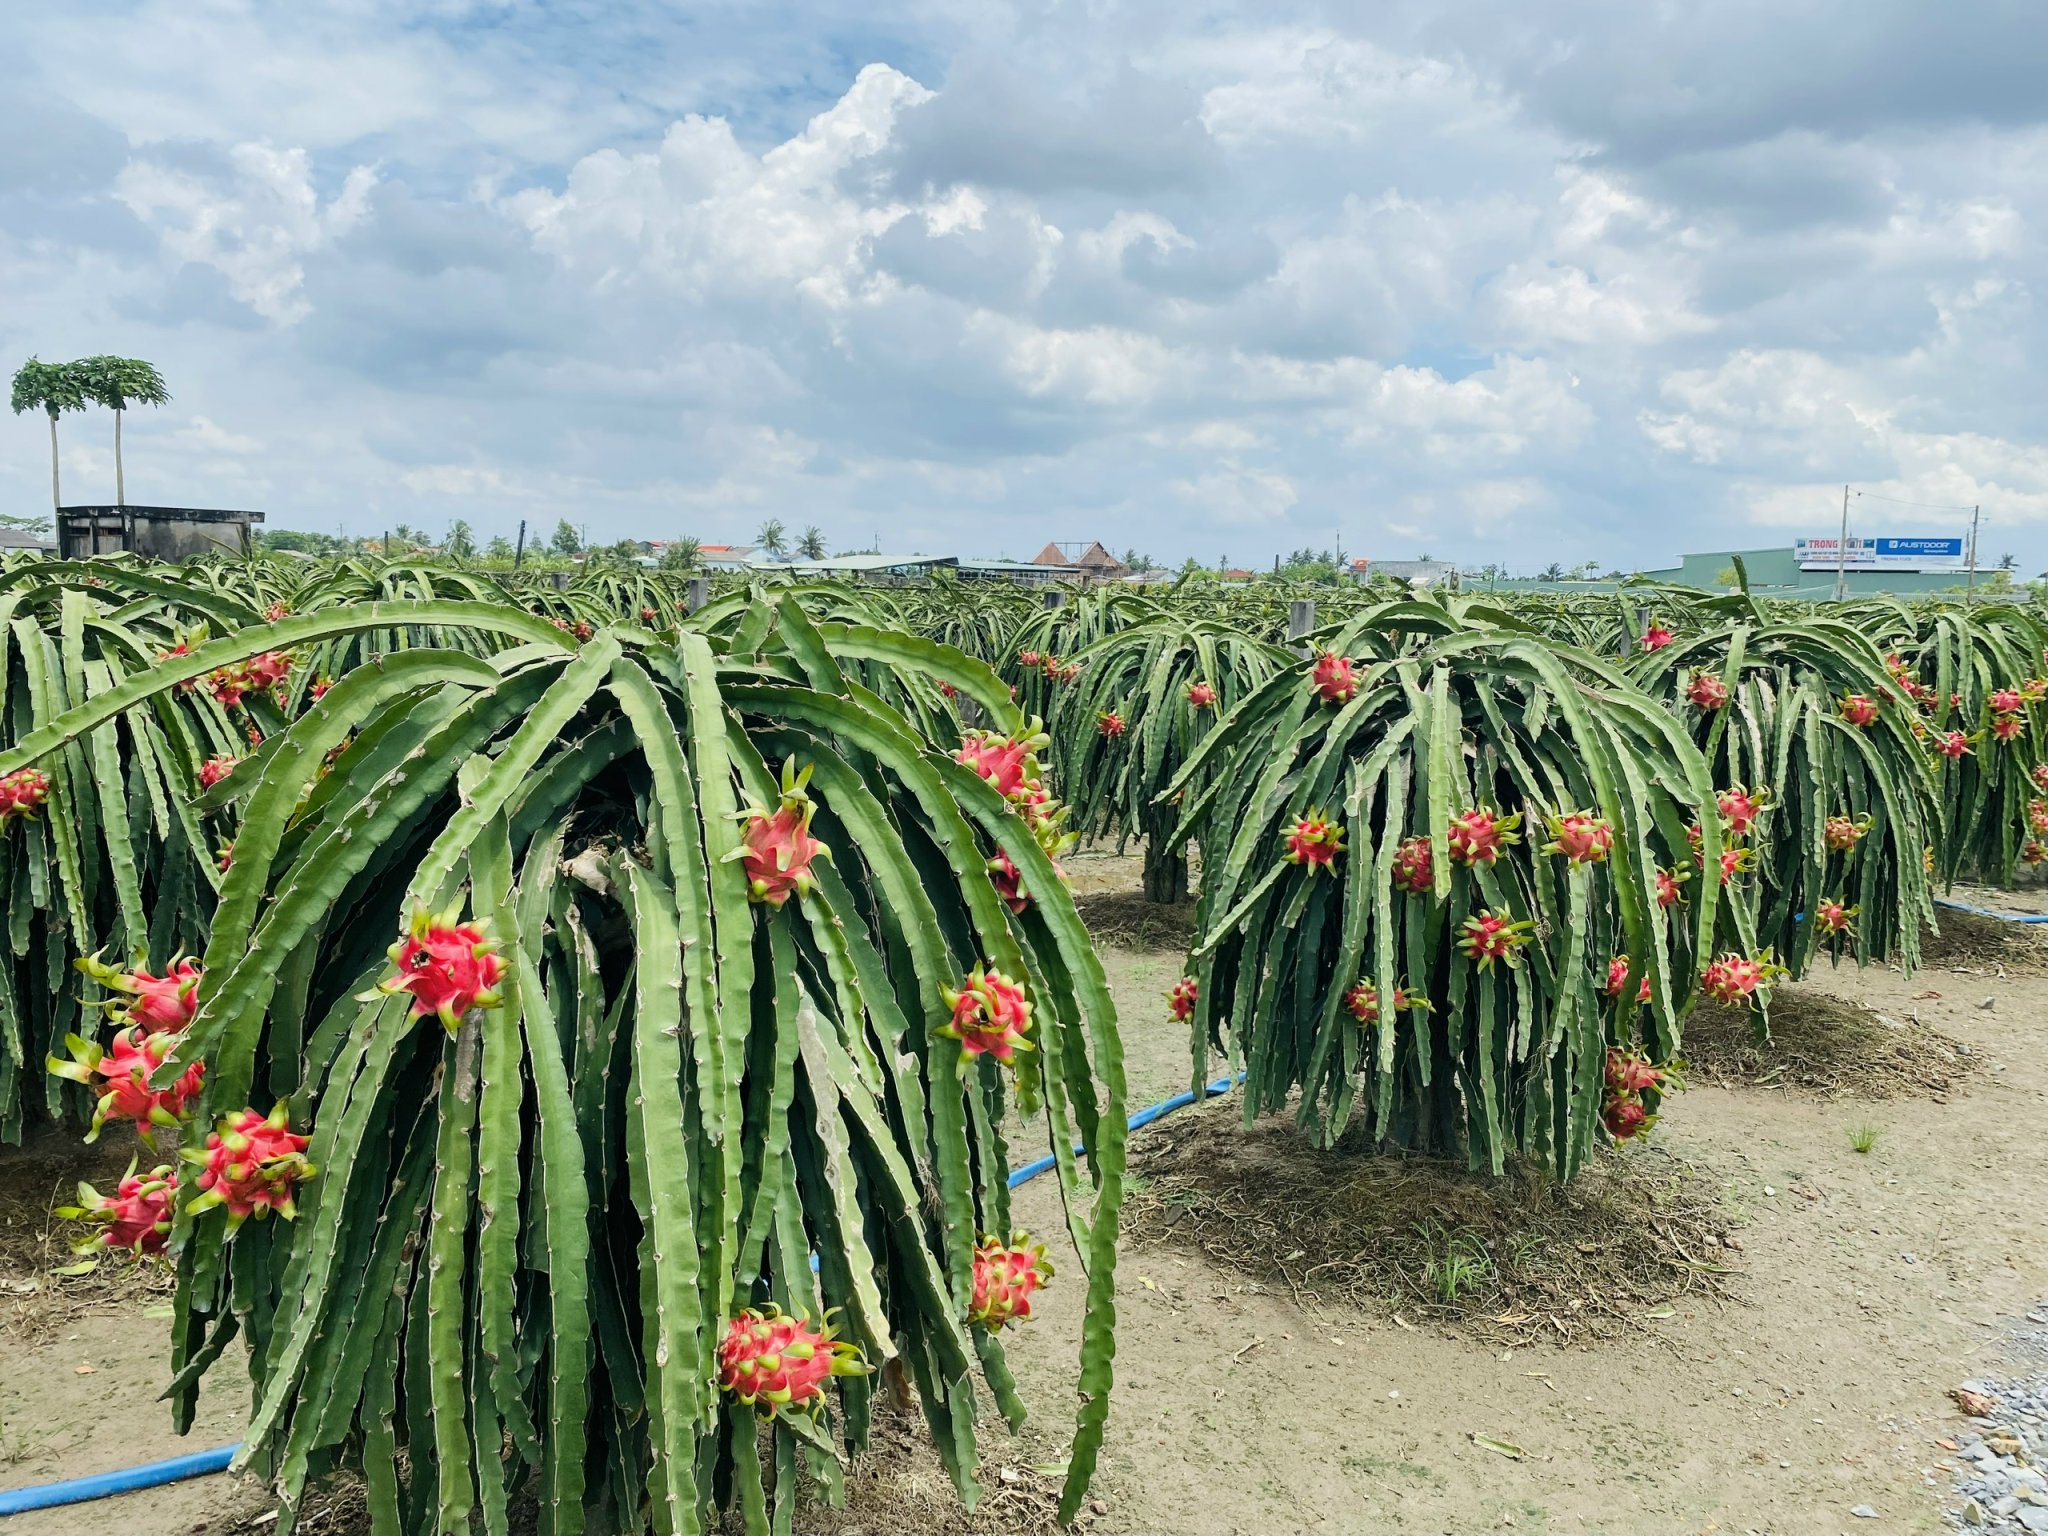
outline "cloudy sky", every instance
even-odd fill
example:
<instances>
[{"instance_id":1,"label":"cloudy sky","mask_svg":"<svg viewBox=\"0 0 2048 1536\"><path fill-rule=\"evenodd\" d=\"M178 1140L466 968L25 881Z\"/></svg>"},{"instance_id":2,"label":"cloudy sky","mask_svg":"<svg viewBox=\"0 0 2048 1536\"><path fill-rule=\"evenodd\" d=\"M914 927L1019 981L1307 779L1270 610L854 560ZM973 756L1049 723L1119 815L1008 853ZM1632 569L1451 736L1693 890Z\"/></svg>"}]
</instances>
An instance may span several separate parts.
<instances>
[{"instance_id":1,"label":"cloudy sky","mask_svg":"<svg viewBox=\"0 0 2048 1536\"><path fill-rule=\"evenodd\" d=\"M1984 552L2048 563L2048 31L2035 0L1719 0L1709 5L1430 0L1350 5L580 0L82 0L0 7L0 363L114 350L155 360L177 397L128 431L131 499L264 508L274 525L360 532L466 518L485 535L568 516L598 537L749 538L765 517L820 525L834 545L1029 554L1050 537L1245 563L1338 539L1354 555L1633 565L1833 529L1843 481L1856 483L1863 532L1948 532L1954 515L1897 503L1984 504ZM0 508L30 512L48 495L43 423L0 417ZM111 427L104 415L64 423L68 500L112 499Z\"/></svg>"}]
</instances>

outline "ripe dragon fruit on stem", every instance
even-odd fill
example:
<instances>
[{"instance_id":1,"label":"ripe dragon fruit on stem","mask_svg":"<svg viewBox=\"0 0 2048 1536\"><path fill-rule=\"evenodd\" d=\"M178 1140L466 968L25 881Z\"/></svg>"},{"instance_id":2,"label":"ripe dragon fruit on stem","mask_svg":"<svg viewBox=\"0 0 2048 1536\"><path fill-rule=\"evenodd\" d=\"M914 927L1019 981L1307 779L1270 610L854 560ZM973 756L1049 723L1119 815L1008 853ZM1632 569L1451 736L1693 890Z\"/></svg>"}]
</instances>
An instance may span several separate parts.
<instances>
[{"instance_id":1,"label":"ripe dragon fruit on stem","mask_svg":"<svg viewBox=\"0 0 2048 1536\"><path fill-rule=\"evenodd\" d=\"M132 1120L144 1142L153 1145L155 1129L179 1125L189 1101L199 1093L204 1076L204 1064L196 1061L170 1086L159 1090L149 1087L150 1076L171 1052L175 1038L168 1033L145 1034L138 1029L124 1029L115 1035L111 1047L106 1049L72 1034L65 1037L71 1060L48 1056L45 1067L54 1075L83 1084L99 1095L87 1141L95 1141L107 1120Z\"/></svg>"},{"instance_id":2,"label":"ripe dragon fruit on stem","mask_svg":"<svg viewBox=\"0 0 2048 1536\"><path fill-rule=\"evenodd\" d=\"M1541 852L1565 856L1574 865L1598 864L1606 861L1613 845L1614 829L1610 823L1590 812L1574 811L1548 819L1551 841L1541 845Z\"/></svg>"},{"instance_id":3,"label":"ripe dragon fruit on stem","mask_svg":"<svg viewBox=\"0 0 2048 1536\"><path fill-rule=\"evenodd\" d=\"M2034 833L2048 835L2048 800L2037 797L2029 800L2027 814L2029 827Z\"/></svg>"},{"instance_id":4,"label":"ripe dragon fruit on stem","mask_svg":"<svg viewBox=\"0 0 2048 1536\"><path fill-rule=\"evenodd\" d=\"M1205 681L1197 681L1189 684L1186 693L1187 703L1196 710L1213 710L1218 698L1215 688Z\"/></svg>"},{"instance_id":5,"label":"ripe dragon fruit on stem","mask_svg":"<svg viewBox=\"0 0 2048 1536\"><path fill-rule=\"evenodd\" d=\"M1653 652L1664 648L1674 642L1676 638L1675 633L1652 618L1640 640L1641 649L1646 652Z\"/></svg>"},{"instance_id":6,"label":"ripe dragon fruit on stem","mask_svg":"<svg viewBox=\"0 0 2048 1536\"><path fill-rule=\"evenodd\" d=\"M793 757L783 763L779 803L774 811L752 804L738 814L745 823L740 845L724 856L726 861L741 860L751 902L781 908L792 896L807 897L816 883L810 867L817 857L830 857L830 850L809 833L815 804L805 792L813 769L807 765L799 773Z\"/></svg>"},{"instance_id":7,"label":"ripe dragon fruit on stem","mask_svg":"<svg viewBox=\"0 0 2048 1536\"><path fill-rule=\"evenodd\" d=\"M1993 716L1990 728L1992 736L2001 743L2010 744L2020 739L2025 732L2026 726L2024 718L2016 713L2000 713Z\"/></svg>"},{"instance_id":8,"label":"ripe dragon fruit on stem","mask_svg":"<svg viewBox=\"0 0 2048 1536\"><path fill-rule=\"evenodd\" d=\"M54 1208L58 1218L88 1222L98 1229L74 1247L76 1253L98 1250L122 1250L139 1258L163 1255L172 1225L179 1178L175 1168L161 1164L146 1175L138 1175L132 1162L113 1195L102 1195L89 1183L78 1184L78 1206Z\"/></svg>"},{"instance_id":9,"label":"ripe dragon fruit on stem","mask_svg":"<svg viewBox=\"0 0 2048 1536\"><path fill-rule=\"evenodd\" d=\"M1768 791L1762 788L1750 789L1739 786L1717 792L1717 805L1722 823L1730 835L1738 838L1748 835L1755 827L1757 821L1769 798Z\"/></svg>"},{"instance_id":10,"label":"ripe dragon fruit on stem","mask_svg":"<svg viewBox=\"0 0 2048 1536\"><path fill-rule=\"evenodd\" d=\"M1354 661L1326 650L1317 656L1311 670L1311 686L1324 703L1341 704L1357 695L1358 680Z\"/></svg>"},{"instance_id":11,"label":"ripe dragon fruit on stem","mask_svg":"<svg viewBox=\"0 0 2048 1536\"><path fill-rule=\"evenodd\" d=\"M1843 813L1827 817L1823 826L1824 843L1829 852L1851 853L1872 828L1875 820L1870 812L1853 819Z\"/></svg>"},{"instance_id":12,"label":"ripe dragon fruit on stem","mask_svg":"<svg viewBox=\"0 0 2048 1536\"><path fill-rule=\"evenodd\" d=\"M2020 854L2021 861L2030 867L2038 867L2044 863L2048 863L2048 845L2036 838L2028 838L2023 845Z\"/></svg>"},{"instance_id":13,"label":"ripe dragon fruit on stem","mask_svg":"<svg viewBox=\"0 0 2048 1536\"><path fill-rule=\"evenodd\" d=\"M1853 921L1859 909L1836 900L1823 900L1816 904L1815 913L1817 928L1830 936L1853 937Z\"/></svg>"},{"instance_id":14,"label":"ripe dragon fruit on stem","mask_svg":"<svg viewBox=\"0 0 2048 1536\"><path fill-rule=\"evenodd\" d=\"M2023 707L2024 701L2018 689L2008 687L1995 690L1989 696L1989 708L1995 713L2018 713Z\"/></svg>"},{"instance_id":15,"label":"ripe dragon fruit on stem","mask_svg":"<svg viewBox=\"0 0 2048 1536\"><path fill-rule=\"evenodd\" d=\"M1036 789L1043 776L1037 753L1052 743L1040 720L1034 718L1027 732L1019 736L1002 736L989 729L967 733L954 758L972 769L1012 803L1020 803Z\"/></svg>"},{"instance_id":16,"label":"ripe dragon fruit on stem","mask_svg":"<svg viewBox=\"0 0 2048 1536\"><path fill-rule=\"evenodd\" d=\"M1122 715L1116 710L1106 710L1097 716L1097 729L1099 734L1106 739L1120 738L1126 733L1127 723Z\"/></svg>"},{"instance_id":17,"label":"ripe dragon fruit on stem","mask_svg":"<svg viewBox=\"0 0 2048 1536\"><path fill-rule=\"evenodd\" d=\"M1973 737L1960 730L1951 730L1936 736L1933 749L1937 755L1950 760L1957 760L1972 753L1971 742Z\"/></svg>"},{"instance_id":18,"label":"ripe dragon fruit on stem","mask_svg":"<svg viewBox=\"0 0 2048 1536\"><path fill-rule=\"evenodd\" d=\"M1709 961L1700 974L1700 990L1716 1002L1748 1008L1760 992L1767 998L1770 986L1775 978L1789 975L1788 971L1774 963L1768 955L1754 959L1731 953Z\"/></svg>"},{"instance_id":19,"label":"ripe dragon fruit on stem","mask_svg":"<svg viewBox=\"0 0 2048 1536\"><path fill-rule=\"evenodd\" d=\"M865 1375L869 1369L855 1344L833 1339L830 1313L822 1330L812 1330L803 1315L789 1316L770 1303L762 1308L744 1308L731 1319L716 1356L718 1386L741 1404L756 1408L771 1420L779 1413L808 1414L821 1405L831 1377Z\"/></svg>"},{"instance_id":20,"label":"ripe dragon fruit on stem","mask_svg":"<svg viewBox=\"0 0 2048 1536\"><path fill-rule=\"evenodd\" d=\"M1031 1319L1031 1297L1052 1279L1055 1272L1043 1245L1032 1242L1027 1232L1013 1232L1006 1243L986 1234L973 1253L971 1296L966 1320L993 1333L1012 1323Z\"/></svg>"},{"instance_id":21,"label":"ripe dragon fruit on stem","mask_svg":"<svg viewBox=\"0 0 2048 1536\"><path fill-rule=\"evenodd\" d=\"M1343 994L1342 1004L1356 1022L1363 1026L1371 1026L1380 1020L1382 1008L1382 996L1376 984L1369 978L1362 978ZM1424 1012L1431 1011L1432 1006L1427 998L1412 993L1397 985L1386 1005L1394 1012L1406 1010Z\"/></svg>"},{"instance_id":22,"label":"ripe dragon fruit on stem","mask_svg":"<svg viewBox=\"0 0 2048 1536\"><path fill-rule=\"evenodd\" d=\"M1527 920L1513 921L1486 909L1464 920L1461 926L1459 944L1462 953L1485 970L1499 960L1511 966L1519 963L1519 949L1533 940L1534 924Z\"/></svg>"},{"instance_id":23,"label":"ripe dragon fruit on stem","mask_svg":"<svg viewBox=\"0 0 2048 1536\"><path fill-rule=\"evenodd\" d=\"M1730 697L1729 687L1720 676L1702 669L1694 672L1685 690L1685 696L1690 703L1703 710L1712 711L1722 709L1728 704Z\"/></svg>"},{"instance_id":24,"label":"ripe dragon fruit on stem","mask_svg":"<svg viewBox=\"0 0 2048 1536\"><path fill-rule=\"evenodd\" d=\"M1868 695L1854 692L1846 692L1837 704L1837 711L1841 719L1854 728L1865 729L1876 723L1879 713L1879 707L1876 701Z\"/></svg>"},{"instance_id":25,"label":"ripe dragon fruit on stem","mask_svg":"<svg viewBox=\"0 0 2048 1536\"><path fill-rule=\"evenodd\" d=\"M1197 980L1191 976L1184 976L1171 987L1167 994L1171 1019L1184 1023L1192 1017L1198 1002L1199 988Z\"/></svg>"},{"instance_id":26,"label":"ripe dragon fruit on stem","mask_svg":"<svg viewBox=\"0 0 2048 1536\"><path fill-rule=\"evenodd\" d=\"M2030 776L2035 786L2045 794L2048 794L2048 763L2042 763L2034 766L2030 771Z\"/></svg>"},{"instance_id":27,"label":"ripe dragon fruit on stem","mask_svg":"<svg viewBox=\"0 0 2048 1536\"><path fill-rule=\"evenodd\" d=\"M187 1212L196 1216L217 1207L226 1208L230 1233L252 1216L261 1221L273 1213L288 1221L296 1217L295 1188L316 1173L303 1154L310 1138L291 1132L287 1103L281 1101L267 1117L250 1107L223 1117L202 1149L184 1148L179 1155L201 1168L194 1181L202 1193L187 1205Z\"/></svg>"},{"instance_id":28,"label":"ripe dragon fruit on stem","mask_svg":"<svg viewBox=\"0 0 2048 1536\"><path fill-rule=\"evenodd\" d=\"M198 775L202 788L210 789L226 779L233 771L240 760L230 755L220 754L209 758L201 765Z\"/></svg>"},{"instance_id":29,"label":"ripe dragon fruit on stem","mask_svg":"<svg viewBox=\"0 0 2048 1536\"><path fill-rule=\"evenodd\" d=\"M1617 999L1621 998L1625 990L1630 963L1627 957L1618 956L1611 959L1603 991L1608 997ZM1649 1003L1651 996L1651 984L1648 975L1644 974L1640 979L1638 1003Z\"/></svg>"},{"instance_id":30,"label":"ripe dragon fruit on stem","mask_svg":"<svg viewBox=\"0 0 2048 1536\"><path fill-rule=\"evenodd\" d=\"M1519 813L1502 816L1492 809L1482 806L1453 817L1448 828L1447 840L1450 857L1454 863L1470 866L1495 863L1505 846L1520 842L1518 830L1522 820Z\"/></svg>"},{"instance_id":31,"label":"ripe dragon fruit on stem","mask_svg":"<svg viewBox=\"0 0 2048 1536\"><path fill-rule=\"evenodd\" d=\"M397 973L381 982L363 1000L382 994L410 993L413 1017L437 1016L452 1034L469 1010L497 1008L504 1000L498 988L507 968L484 923L459 923L459 907L440 914L416 910L405 933L387 952Z\"/></svg>"},{"instance_id":32,"label":"ripe dragon fruit on stem","mask_svg":"<svg viewBox=\"0 0 2048 1536\"><path fill-rule=\"evenodd\" d=\"M1343 827L1319 810L1309 809L1297 818L1285 836L1284 862L1306 867L1312 875L1319 870L1334 872L1335 861L1345 850L1345 833Z\"/></svg>"},{"instance_id":33,"label":"ripe dragon fruit on stem","mask_svg":"<svg viewBox=\"0 0 2048 1536\"><path fill-rule=\"evenodd\" d=\"M1426 894L1433 889L1434 875L1433 842L1429 836L1416 836L1404 840L1397 848L1392 870L1392 884L1398 889L1410 894Z\"/></svg>"},{"instance_id":34,"label":"ripe dragon fruit on stem","mask_svg":"<svg viewBox=\"0 0 2048 1536\"><path fill-rule=\"evenodd\" d=\"M46 803L50 790L50 781L46 774L32 768L25 768L0 778L0 830L10 818L35 819L35 813Z\"/></svg>"},{"instance_id":35,"label":"ripe dragon fruit on stem","mask_svg":"<svg viewBox=\"0 0 2048 1536\"><path fill-rule=\"evenodd\" d=\"M156 976L140 963L128 971L102 963L96 955L76 959L75 967L105 989L120 994L129 1001L111 1000L92 1005L103 1009L114 1023L124 1028L137 1027L145 1034L174 1034L184 1029L197 1014L196 993L202 973L196 959L175 955L162 976Z\"/></svg>"},{"instance_id":36,"label":"ripe dragon fruit on stem","mask_svg":"<svg viewBox=\"0 0 2048 1536\"><path fill-rule=\"evenodd\" d=\"M1639 1050L1625 1050L1609 1047L1604 1068L1603 1125L1615 1142L1626 1142L1649 1132L1657 1118L1644 1095L1660 1097L1677 1085L1671 1068L1654 1066Z\"/></svg>"},{"instance_id":37,"label":"ripe dragon fruit on stem","mask_svg":"<svg viewBox=\"0 0 2048 1536\"><path fill-rule=\"evenodd\" d=\"M1659 907L1667 910L1683 903L1685 899L1681 888L1684 882L1691 878L1691 872L1674 867L1657 869L1655 878L1656 900Z\"/></svg>"},{"instance_id":38,"label":"ripe dragon fruit on stem","mask_svg":"<svg viewBox=\"0 0 2048 1536\"><path fill-rule=\"evenodd\" d=\"M1032 1008L1022 985L999 972L978 965L958 989L941 988L941 995L952 1017L934 1033L961 1043L961 1071L969 1070L974 1060L985 1054L1004 1065L1013 1065L1016 1053L1036 1049L1029 1036Z\"/></svg>"},{"instance_id":39,"label":"ripe dragon fruit on stem","mask_svg":"<svg viewBox=\"0 0 2048 1536\"><path fill-rule=\"evenodd\" d=\"M1025 885L1022 874L1006 852L998 850L985 866L1000 899L1015 913L1022 913L1030 907L1035 897ZM1066 879L1066 873L1055 857L1053 863L1054 872L1063 883ZM1073 834L1066 834L1061 845L1071 842ZM1048 857L1052 856L1053 850L1047 849Z\"/></svg>"}]
</instances>

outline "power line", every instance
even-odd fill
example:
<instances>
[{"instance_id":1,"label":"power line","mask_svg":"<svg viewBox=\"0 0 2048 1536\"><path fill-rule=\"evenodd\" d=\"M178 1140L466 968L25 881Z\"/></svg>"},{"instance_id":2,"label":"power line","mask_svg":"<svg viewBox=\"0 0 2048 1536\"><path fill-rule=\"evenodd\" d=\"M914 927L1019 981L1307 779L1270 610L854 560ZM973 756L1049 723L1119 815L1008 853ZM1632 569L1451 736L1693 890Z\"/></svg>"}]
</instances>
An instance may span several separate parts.
<instances>
[{"instance_id":1,"label":"power line","mask_svg":"<svg viewBox=\"0 0 2048 1536\"><path fill-rule=\"evenodd\" d=\"M1939 510L1957 512L1971 511L1976 510L1970 505L1931 504L1885 496L1877 493L1856 489L1854 495L1886 502L1930 510Z\"/></svg>"}]
</instances>

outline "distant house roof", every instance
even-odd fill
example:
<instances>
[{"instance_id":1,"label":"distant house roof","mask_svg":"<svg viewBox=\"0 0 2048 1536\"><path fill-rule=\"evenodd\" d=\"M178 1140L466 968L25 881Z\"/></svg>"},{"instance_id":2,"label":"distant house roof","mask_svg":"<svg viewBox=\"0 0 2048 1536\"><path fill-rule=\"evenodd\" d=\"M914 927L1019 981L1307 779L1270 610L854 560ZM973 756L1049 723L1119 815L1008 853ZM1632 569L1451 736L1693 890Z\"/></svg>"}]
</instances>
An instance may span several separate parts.
<instances>
[{"instance_id":1,"label":"distant house roof","mask_svg":"<svg viewBox=\"0 0 2048 1536\"><path fill-rule=\"evenodd\" d=\"M996 580L1005 579L1036 584L1079 578L1083 573L1078 566L1037 561L1023 562L1017 561L962 558L955 562L958 574L964 579Z\"/></svg>"},{"instance_id":2,"label":"distant house roof","mask_svg":"<svg viewBox=\"0 0 2048 1536\"><path fill-rule=\"evenodd\" d=\"M1231 568L1223 573L1222 579L1230 581L1250 581L1253 577L1253 573L1248 570L1240 568Z\"/></svg>"},{"instance_id":3,"label":"distant house roof","mask_svg":"<svg viewBox=\"0 0 2048 1536\"><path fill-rule=\"evenodd\" d=\"M798 574L820 575L833 573L910 575L928 572L935 567L951 567L957 564L955 557L914 554L877 554L842 555L818 560L796 560L778 564L778 568L787 569Z\"/></svg>"},{"instance_id":4,"label":"distant house roof","mask_svg":"<svg viewBox=\"0 0 2048 1536\"><path fill-rule=\"evenodd\" d=\"M58 548L54 539L28 530L0 527L0 549L26 549L44 552L53 552Z\"/></svg>"},{"instance_id":5,"label":"distant house roof","mask_svg":"<svg viewBox=\"0 0 2048 1536\"><path fill-rule=\"evenodd\" d=\"M1088 576L1100 579L1119 579L1129 574L1129 567L1117 559L1098 541L1092 541L1083 548L1077 545L1062 546L1056 542L1047 544L1033 562L1040 565L1076 566ZM1067 550L1080 548L1080 553L1069 556Z\"/></svg>"}]
</instances>

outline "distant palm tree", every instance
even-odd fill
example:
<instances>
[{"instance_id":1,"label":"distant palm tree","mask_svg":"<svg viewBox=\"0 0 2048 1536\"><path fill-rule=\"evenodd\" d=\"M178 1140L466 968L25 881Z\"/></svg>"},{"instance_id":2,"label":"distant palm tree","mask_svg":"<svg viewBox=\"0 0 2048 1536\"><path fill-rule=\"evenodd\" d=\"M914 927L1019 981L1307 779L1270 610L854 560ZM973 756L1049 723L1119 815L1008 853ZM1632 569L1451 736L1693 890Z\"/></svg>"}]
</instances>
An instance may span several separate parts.
<instances>
[{"instance_id":1,"label":"distant palm tree","mask_svg":"<svg viewBox=\"0 0 2048 1536\"><path fill-rule=\"evenodd\" d=\"M1553 562L1544 568L1540 575L1539 579L1549 582L1561 581L1564 577L1563 568L1557 562Z\"/></svg>"},{"instance_id":2,"label":"distant palm tree","mask_svg":"<svg viewBox=\"0 0 2048 1536\"><path fill-rule=\"evenodd\" d=\"M757 535L757 543L761 549L778 559L787 553L786 530L780 519L770 519L762 527Z\"/></svg>"},{"instance_id":3,"label":"distant palm tree","mask_svg":"<svg viewBox=\"0 0 2048 1536\"><path fill-rule=\"evenodd\" d=\"M686 574L697 570L701 563L701 542L693 537L685 537L668 542L660 559L662 569L674 573Z\"/></svg>"},{"instance_id":4,"label":"distant palm tree","mask_svg":"<svg viewBox=\"0 0 2048 1536\"><path fill-rule=\"evenodd\" d=\"M118 505L126 505L122 441L122 430L125 411L130 405L160 406L170 400L168 389L158 370L145 360L99 355L80 360L75 366L80 371L83 390L87 398L115 412L115 449Z\"/></svg>"},{"instance_id":5,"label":"distant palm tree","mask_svg":"<svg viewBox=\"0 0 2048 1536\"><path fill-rule=\"evenodd\" d=\"M821 530L814 524L805 528L797 546L798 553L805 559L814 561L824 559L827 554L827 545Z\"/></svg>"},{"instance_id":6,"label":"distant palm tree","mask_svg":"<svg viewBox=\"0 0 2048 1536\"><path fill-rule=\"evenodd\" d=\"M474 556L476 547L473 529L466 520L458 519L451 525L445 545L446 552L451 558L466 559Z\"/></svg>"},{"instance_id":7,"label":"distant palm tree","mask_svg":"<svg viewBox=\"0 0 2048 1536\"><path fill-rule=\"evenodd\" d=\"M86 403L86 392L76 364L45 364L32 356L12 377L11 408L16 415L40 408L48 414L51 441L53 510L61 507L57 428L58 416L65 411L82 411Z\"/></svg>"}]
</instances>

